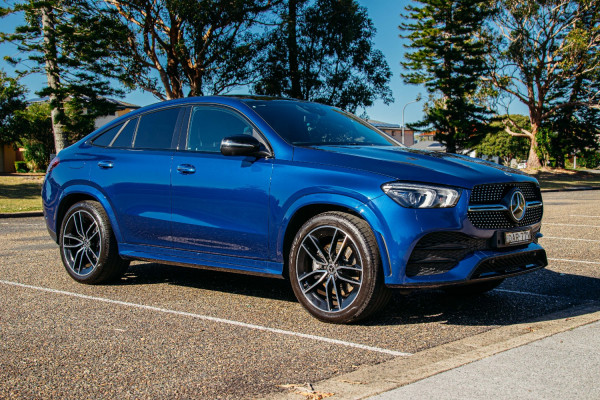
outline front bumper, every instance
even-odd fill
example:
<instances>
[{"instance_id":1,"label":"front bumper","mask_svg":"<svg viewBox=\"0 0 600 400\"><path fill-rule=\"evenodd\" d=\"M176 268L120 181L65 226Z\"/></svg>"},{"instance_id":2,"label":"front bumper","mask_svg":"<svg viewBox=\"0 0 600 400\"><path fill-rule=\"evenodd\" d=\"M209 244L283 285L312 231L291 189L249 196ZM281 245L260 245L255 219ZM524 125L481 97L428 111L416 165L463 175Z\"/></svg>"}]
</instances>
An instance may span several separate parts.
<instances>
[{"instance_id":1,"label":"front bumper","mask_svg":"<svg viewBox=\"0 0 600 400\"><path fill-rule=\"evenodd\" d=\"M548 265L545 250L537 244L533 243L525 248L509 252L498 253L494 252L477 252L459 262L457 266L446 273L441 274L413 277L400 284L385 284L392 288L432 288L453 285L470 282L492 280L515 276L541 269Z\"/></svg>"},{"instance_id":2,"label":"front bumper","mask_svg":"<svg viewBox=\"0 0 600 400\"><path fill-rule=\"evenodd\" d=\"M379 210L381 220L378 233L386 244L381 252L384 260L385 282L386 286L396 288L436 287L509 277L533 271L547 266L546 252L535 240L531 243L514 246L503 247L497 245L498 234L512 229L481 229L473 226L468 217L468 195L462 197L456 207L441 209L408 209L400 206L387 196L381 196L371 202L370 206L372 210ZM420 240L429 235L443 232L467 237L484 244L469 249L459 256L456 262L444 270L415 272L411 267L411 256ZM539 233L541 222L516 228L514 230L530 229L534 237Z\"/></svg>"}]
</instances>

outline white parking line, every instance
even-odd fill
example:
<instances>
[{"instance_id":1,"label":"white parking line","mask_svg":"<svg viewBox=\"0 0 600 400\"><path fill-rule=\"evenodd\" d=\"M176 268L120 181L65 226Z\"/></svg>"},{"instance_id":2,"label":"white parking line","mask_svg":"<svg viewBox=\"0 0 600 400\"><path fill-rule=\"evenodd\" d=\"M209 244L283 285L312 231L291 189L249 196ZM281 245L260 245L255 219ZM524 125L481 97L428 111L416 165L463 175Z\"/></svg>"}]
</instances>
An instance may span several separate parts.
<instances>
[{"instance_id":1,"label":"white parking line","mask_svg":"<svg viewBox=\"0 0 600 400\"><path fill-rule=\"evenodd\" d=\"M566 240L579 241L592 242L596 242L600 243L600 240L588 239L577 238L557 237L547 236L545 235L544 234L543 239L549 239Z\"/></svg>"},{"instance_id":2,"label":"white parking line","mask_svg":"<svg viewBox=\"0 0 600 400\"><path fill-rule=\"evenodd\" d=\"M19 224L2 222L0 225L4 225L19 226L37 226L42 227L46 225L43 223L34 224L28 223L24 223L26 224L21 223Z\"/></svg>"},{"instance_id":3,"label":"white parking line","mask_svg":"<svg viewBox=\"0 0 600 400\"><path fill-rule=\"evenodd\" d=\"M596 265L600 265L600 262L590 261L578 260L564 259L548 258L549 262L550 261L569 262L574 263L593 264Z\"/></svg>"},{"instance_id":4,"label":"white parking line","mask_svg":"<svg viewBox=\"0 0 600 400\"><path fill-rule=\"evenodd\" d=\"M29 285L15 282L0 280L1 284L19 287L51 293L64 295L79 298L141 309L170 314L194 318L219 323L226 324L250 329L303 338L333 344L381 353L396 356L411 356L412 354L350 342L324 337L257 325L231 320L219 318L198 314L173 310L151 306L109 299L48 288Z\"/></svg>"},{"instance_id":5,"label":"white parking line","mask_svg":"<svg viewBox=\"0 0 600 400\"><path fill-rule=\"evenodd\" d=\"M547 225L554 226L562 226L581 227L589 227L600 228L600 225L591 225L573 224L556 223L552 223L542 222L543 226L549 226Z\"/></svg>"}]
</instances>

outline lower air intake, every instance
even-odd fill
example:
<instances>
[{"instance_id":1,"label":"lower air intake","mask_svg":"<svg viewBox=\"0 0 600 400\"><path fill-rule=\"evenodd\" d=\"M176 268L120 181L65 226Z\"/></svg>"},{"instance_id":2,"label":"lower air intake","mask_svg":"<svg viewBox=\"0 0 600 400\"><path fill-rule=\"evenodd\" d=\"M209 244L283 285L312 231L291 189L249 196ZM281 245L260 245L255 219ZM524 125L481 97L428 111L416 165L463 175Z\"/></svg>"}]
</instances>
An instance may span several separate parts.
<instances>
[{"instance_id":1,"label":"lower air intake","mask_svg":"<svg viewBox=\"0 0 600 400\"><path fill-rule=\"evenodd\" d=\"M547 266L547 260L545 251L541 250L534 251L515 254L496 257L482 261L472 275L471 279L483 278L497 276L508 275L521 272L528 270Z\"/></svg>"}]
</instances>

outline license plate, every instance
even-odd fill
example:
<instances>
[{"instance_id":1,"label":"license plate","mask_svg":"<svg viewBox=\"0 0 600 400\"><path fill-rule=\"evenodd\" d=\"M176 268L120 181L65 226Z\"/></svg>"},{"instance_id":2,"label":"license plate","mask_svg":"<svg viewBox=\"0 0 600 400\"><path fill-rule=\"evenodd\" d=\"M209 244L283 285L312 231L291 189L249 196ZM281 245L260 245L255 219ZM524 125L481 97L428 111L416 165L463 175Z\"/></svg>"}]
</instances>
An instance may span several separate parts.
<instances>
[{"instance_id":1,"label":"license plate","mask_svg":"<svg viewBox=\"0 0 600 400\"><path fill-rule=\"evenodd\" d=\"M505 232L504 242L506 246L507 245L517 244L524 243L529 243L531 240L531 232L528 230L524 231L512 232Z\"/></svg>"}]
</instances>

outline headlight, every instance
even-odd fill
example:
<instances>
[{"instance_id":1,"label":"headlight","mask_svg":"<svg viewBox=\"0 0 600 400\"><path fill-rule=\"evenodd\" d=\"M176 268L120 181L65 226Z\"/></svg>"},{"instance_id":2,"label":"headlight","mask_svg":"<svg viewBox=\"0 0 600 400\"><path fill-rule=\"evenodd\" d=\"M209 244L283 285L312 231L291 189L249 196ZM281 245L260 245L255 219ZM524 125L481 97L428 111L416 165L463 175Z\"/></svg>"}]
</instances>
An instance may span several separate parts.
<instances>
[{"instance_id":1,"label":"headlight","mask_svg":"<svg viewBox=\"0 0 600 400\"><path fill-rule=\"evenodd\" d=\"M454 207L460 198L462 190L457 188L404 183L393 182L382 185L382 190L395 201L402 206L408 208L445 208Z\"/></svg>"}]
</instances>

